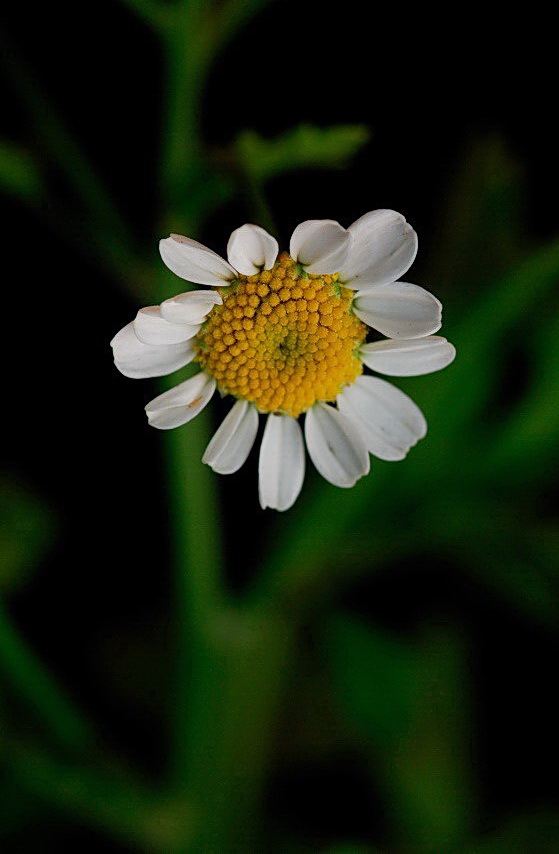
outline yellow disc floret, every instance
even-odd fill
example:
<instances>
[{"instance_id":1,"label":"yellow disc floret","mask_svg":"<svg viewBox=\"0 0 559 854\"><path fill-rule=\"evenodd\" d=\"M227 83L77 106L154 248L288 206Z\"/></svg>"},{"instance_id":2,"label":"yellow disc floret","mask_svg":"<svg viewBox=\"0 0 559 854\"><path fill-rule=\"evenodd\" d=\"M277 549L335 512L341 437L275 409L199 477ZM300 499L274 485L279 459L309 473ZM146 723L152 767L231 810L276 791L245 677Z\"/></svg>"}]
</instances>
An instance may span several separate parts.
<instances>
[{"instance_id":1,"label":"yellow disc floret","mask_svg":"<svg viewBox=\"0 0 559 854\"><path fill-rule=\"evenodd\" d=\"M262 412L280 412L296 417L319 401L333 401L344 385L353 382L362 371L362 364L355 352L366 336L366 328L350 310L352 292L335 284L336 276L307 275L287 254L282 254L272 269L250 277L242 276L230 287L219 289L224 303L213 308L197 339L198 359L203 369L214 377L221 392L250 401Z\"/></svg>"}]
</instances>

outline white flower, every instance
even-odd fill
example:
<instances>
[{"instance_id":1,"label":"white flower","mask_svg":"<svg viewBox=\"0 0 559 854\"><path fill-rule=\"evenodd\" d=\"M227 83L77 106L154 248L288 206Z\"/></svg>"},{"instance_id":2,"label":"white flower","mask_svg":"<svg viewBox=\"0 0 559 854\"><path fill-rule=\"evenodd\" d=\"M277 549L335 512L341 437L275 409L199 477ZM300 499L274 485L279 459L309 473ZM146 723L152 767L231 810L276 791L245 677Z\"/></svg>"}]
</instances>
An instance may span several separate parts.
<instances>
[{"instance_id":1,"label":"white flower","mask_svg":"<svg viewBox=\"0 0 559 854\"><path fill-rule=\"evenodd\" d=\"M202 460L220 474L232 474L245 463L258 432L258 414L268 414L260 449L259 492L261 506L284 511L294 503L302 487L305 470L305 444L316 469L330 483L347 489L369 471L369 453L383 460L401 460L428 430L421 411L408 396L386 381L363 373L363 367L388 376L414 376L440 370L452 362L456 350L444 338L433 335L441 326L441 304L431 293L416 285L397 280L410 268L417 251L417 235L400 214L385 209L367 213L346 230L333 220L311 220L296 227L290 242L290 254L278 256L278 242L258 225L246 224L232 233L227 249L228 262L196 241L174 234L160 242L161 255L167 266L181 278L216 290L192 290L142 310L111 341L116 367L127 376L136 378L166 375L196 360L202 371L151 401L146 408L149 423L162 430L186 424L206 406L216 389L237 399L206 449ZM367 326L387 337L383 340L366 343ZM298 418L304 414L304 437Z\"/></svg>"}]
</instances>

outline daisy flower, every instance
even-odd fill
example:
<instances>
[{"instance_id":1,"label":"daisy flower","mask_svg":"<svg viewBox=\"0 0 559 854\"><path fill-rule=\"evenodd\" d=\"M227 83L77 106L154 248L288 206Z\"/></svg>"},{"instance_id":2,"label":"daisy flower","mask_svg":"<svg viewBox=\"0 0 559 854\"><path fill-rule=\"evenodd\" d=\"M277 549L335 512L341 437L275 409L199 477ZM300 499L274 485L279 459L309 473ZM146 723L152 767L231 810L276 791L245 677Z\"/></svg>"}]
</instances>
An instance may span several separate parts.
<instances>
[{"instance_id":1,"label":"daisy flower","mask_svg":"<svg viewBox=\"0 0 559 854\"><path fill-rule=\"evenodd\" d=\"M260 413L266 416L259 460L259 494L261 506L284 511L294 503L302 487L305 470L305 444L315 467L328 482L347 489L369 471L369 453L383 460L401 460L426 432L426 422L420 410L408 396L386 380L364 373L364 368L389 376L416 376L444 368L455 358L454 346L434 333L441 327L441 303L420 286L398 280L412 264L417 251L417 235L402 215L390 210L370 211L346 229L334 220L309 220L298 225L291 238L289 253L279 254L277 241L260 226L247 223L233 232L227 246L227 261L200 243L176 234L160 241L162 261L179 277L207 288L183 293L143 310L112 339L115 365L126 376L140 378L167 375L195 360L201 371L153 400L145 407L149 423L162 430L186 424L206 406L216 390L236 400L207 447L202 460L220 474L234 473L245 463L256 438ZM367 344L366 337L371 329L385 337ZM304 414L304 431L298 419Z\"/></svg>"}]
</instances>

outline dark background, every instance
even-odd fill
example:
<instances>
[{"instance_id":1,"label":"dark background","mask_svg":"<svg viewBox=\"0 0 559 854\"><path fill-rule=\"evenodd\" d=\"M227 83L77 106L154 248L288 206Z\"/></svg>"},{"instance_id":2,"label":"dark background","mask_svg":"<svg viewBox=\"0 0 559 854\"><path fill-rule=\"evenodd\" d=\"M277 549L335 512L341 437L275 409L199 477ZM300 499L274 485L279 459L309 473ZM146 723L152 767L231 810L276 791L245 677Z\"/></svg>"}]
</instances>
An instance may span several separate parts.
<instances>
[{"instance_id":1,"label":"dark background","mask_svg":"<svg viewBox=\"0 0 559 854\"><path fill-rule=\"evenodd\" d=\"M156 780L167 765L166 697L171 685L167 649L171 641L169 557L159 435L145 424L142 408L157 392L154 382L125 380L113 367L108 341L139 307L87 258L87 236L79 220L64 225L69 240L43 221L9 198L2 202L4 275L3 470L25 495L48 509L47 557L10 594L10 610L27 639L101 726L105 738ZM209 78L201 123L210 146L223 149L246 126L272 137L297 124L362 123L371 129L371 139L346 171L299 171L270 183L267 197L284 247L295 224L308 218L332 217L347 225L370 208L387 207L402 211L420 234L420 255L410 277L442 298L450 329L469 299L492 282L479 271L479 258L464 256L460 282L474 270L471 292L448 277L429 282L443 234L449 226L449 188L457 181L466 155L484 138L500 139L522 179L522 250L558 234L556 75L546 47L546 21L506 15L491 23L483 13L453 8L436 16L398 6L374 10L370 21L359 3L345 3L330 14L319 4L281 0L259 14L221 54ZM558 793L553 750L557 718L551 700L557 657L557 636L509 605L448 558L428 551L411 561L386 561L379 571L343 586L339 601L346 611L410 640L426 614L436 623L456 620L468 638L472 682L473 750L479 783L478 830L489 833L506 815L550 806ZM114 191L139 244L158 250L154 231L162 76L158 45L141 22L115 2L71 10L11 3L4 10L8 65L22 55ZM270 782L268 797L271 820L310 841L311 851L345 836L381 846L387 832L381 793L370 791L362 759L354 748L302 751L284 734L288 758ZM243 590L275 521L257 507L255 453L242 471L221 483L231 589ZM3 851L74 851L89 843L98 851L128 851L80 821L37 808L33 821L9 831ZM241 191L205 224L200 239L222 254L230 231L251 217L248 198ZM40 149L12 83L6 87L1 122L5 136ZM493 419L518 397L526 380L524 361L511 344L509 371L503 377ZM556 482L546 482L537 498L543 516L551 519L556 507ZM311 630L307 648L309 682L316 676ZM448 476L459 479L461 449L456 447L456 467ZM538 336L537 321L521 335ZM540 850L558 851L559 842L548 842ZM23 713L26 727L34 727L29 709Z\"/></svg>"}]
</instances>

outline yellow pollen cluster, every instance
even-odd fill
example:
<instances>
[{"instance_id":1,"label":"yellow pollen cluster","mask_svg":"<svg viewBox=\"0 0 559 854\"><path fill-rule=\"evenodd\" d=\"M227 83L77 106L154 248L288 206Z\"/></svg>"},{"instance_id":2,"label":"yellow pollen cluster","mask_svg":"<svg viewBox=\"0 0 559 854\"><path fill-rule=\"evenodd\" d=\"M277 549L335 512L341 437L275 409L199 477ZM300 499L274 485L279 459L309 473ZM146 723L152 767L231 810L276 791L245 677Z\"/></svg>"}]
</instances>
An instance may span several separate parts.
<instances>
[{"instance_id":1,"label":"yellow pollen cluster","mask_svg":"<svg viewBox=\"0 0 559 854\"><path fill-rule=\"evenodd\" d=\"M333 401L344 385L353 382L362 371L362 364L355 352L366 336L366 328L350 310L352 292L335 284L335 276L308 276L285 252L271 269L250 277L241 276L233 286L220 289L224 304L213 308L198 337L199 361L202 367L216 379L220 391L250 401L262 412L280 412L296 417L318 401Z\"/></svg>"}]
</instances>

